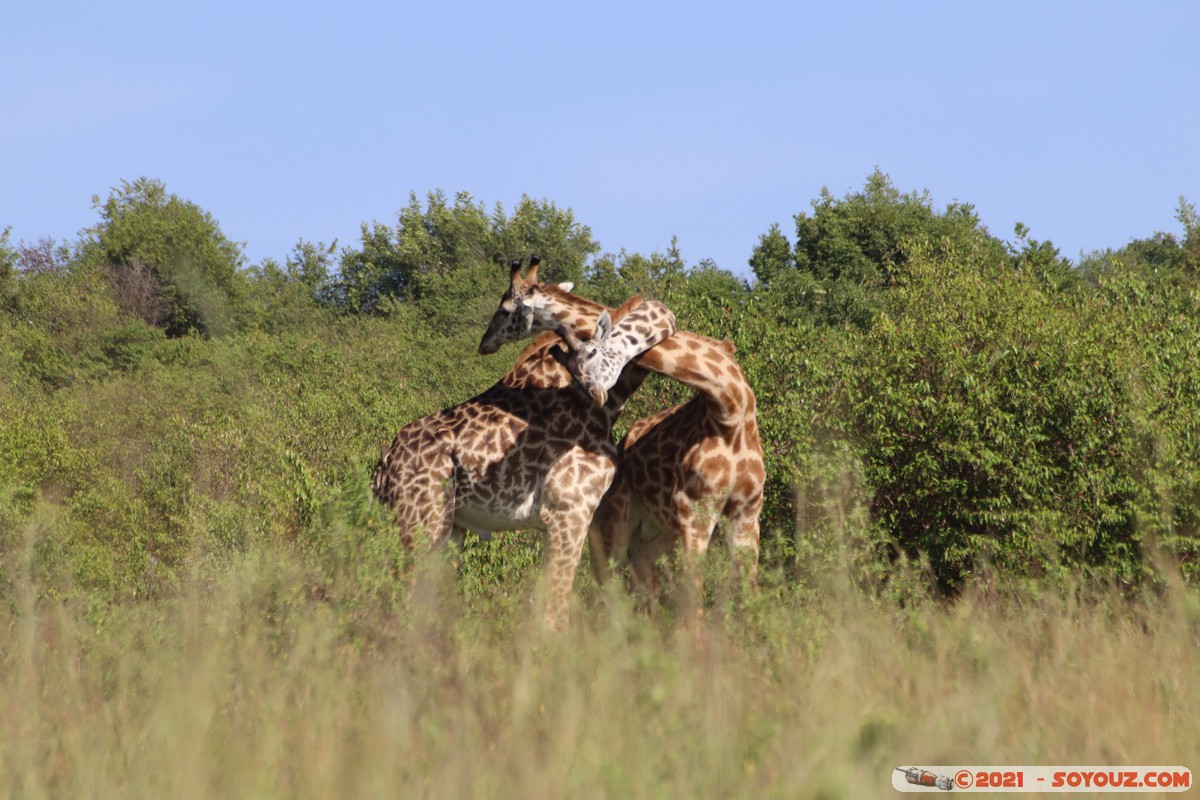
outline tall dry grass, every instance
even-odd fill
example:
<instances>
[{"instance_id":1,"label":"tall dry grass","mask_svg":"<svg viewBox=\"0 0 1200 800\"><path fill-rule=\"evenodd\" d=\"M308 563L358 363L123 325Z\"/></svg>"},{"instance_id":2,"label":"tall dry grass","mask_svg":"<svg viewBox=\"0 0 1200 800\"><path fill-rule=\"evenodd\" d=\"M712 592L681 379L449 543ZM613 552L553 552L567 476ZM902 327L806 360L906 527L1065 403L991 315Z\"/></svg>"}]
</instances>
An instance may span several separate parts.
<instances>
[{"instance_id":1,"label":"tall dry grass","mask_svg":"<svg viewBox=\"0 0 1200 800\"><path fill-rule=\"evenodd\" d=\"M341 596L337 585L315 589L312 564L283 547L252 552L232 567L192 578L180 597L122 605L46 599L17 561L9 578L13 600L0 617L0 791L21 798L254 797L880 797L892 794L890 771L900 764L1178 764L1200 768L1200 672L1197 668L1200 599L1180 588L1155 601L1128 601L1115 596L996 601L970 596L948 606L917 600L898 606L835 585L806 592L767 573L762 591L738 604L719 598L699 632L636 613L618 590L587 590L568 633L555 637L541 632L531 598L534 570L501 593L465 593L448 567L433 559L393 602Z\"/></svg>"}]
</instances>

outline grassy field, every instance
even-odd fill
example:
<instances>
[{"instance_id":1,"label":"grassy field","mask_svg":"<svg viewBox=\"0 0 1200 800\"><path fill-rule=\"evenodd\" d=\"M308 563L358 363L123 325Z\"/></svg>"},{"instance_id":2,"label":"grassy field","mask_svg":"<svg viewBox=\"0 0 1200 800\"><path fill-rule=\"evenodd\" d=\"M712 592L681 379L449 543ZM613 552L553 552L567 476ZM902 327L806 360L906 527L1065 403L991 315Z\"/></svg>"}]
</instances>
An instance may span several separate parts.
<instances>
[{"instance_id":1,"label":"grassy field","mask_svg":"<svg viewBox=\"0 0 1200 800\"><path fill-rule=\"evenodd\" d=\"M339 256L302 243L288 260L243 270L235 251L205 267L195 253L225 240L201 210L158 196L154 182L126 184L79 246L41 254L0 239L0 794L19 798L310 797L889 797L898 765L1179 765L1200 770L1200 231L1193 207L1180 203L1185 238L1157 235L1072 269L1047 243L1006 244L983 231L967 205L937 214L915 195L901 196L878 174L863 195L822 199L772 259L759 260L752 284L708 266L687 269L679 253L585 259L596 250L570 216L530 204L512 218L431 196ZM733 341L757 398L767 465L760 586L751 595L728 591L721 554L711 557L705 623L682 627L670 607L650 617L617 585L598 588L581 565L569 632L551 637L540 628L540 543L525 533L469 541L459 563L405 553L384 509L367 501L369 470L401 425L482 392L512 365L519 348L481 359L476 346L509 274L491 254L536 251L590 296L618 302L636 292L668 302L684 328ZM686 398L683 388L652 378L635 396L617 429ZM197 294L193 273L203 267L213 286Z\"/></svg>"},{"instance_id":2,"label":"grassy field","mask_svg":"<svg viewBox=\"0 0 1200 800\"><path fill-rule=\"evenodd\" d=\"M0 788L12 797L691 797L879 797L892 795L890 771L901 764L1180 764L1195 768L1200 745L1200 670L1195 669L1200 601L1193 589L1169 588L1153 602L1087 594L998 599L969 593L957 602L866 597L837 576L804 582L767 572L757 593L734 602L715 575L708 619L697 631L678 627L668 610L654 617L636 612L620 587L596 587L582 574L571 630L548 636L536 622L537 566L526 566L489 586L456 575L445 559L430 557L393 578L362 554L331 566L289 547L257 547L226 567L189 577L179 595L154 601L110 603L44 599L29 568L38 516L34 515L23 560L12 561L13 602L0 612ZM370 543L371 534L340 523L327 528L328 535ZM488 545L473 542L465 558L487 558Z\"/></svg>"}]
</instances>

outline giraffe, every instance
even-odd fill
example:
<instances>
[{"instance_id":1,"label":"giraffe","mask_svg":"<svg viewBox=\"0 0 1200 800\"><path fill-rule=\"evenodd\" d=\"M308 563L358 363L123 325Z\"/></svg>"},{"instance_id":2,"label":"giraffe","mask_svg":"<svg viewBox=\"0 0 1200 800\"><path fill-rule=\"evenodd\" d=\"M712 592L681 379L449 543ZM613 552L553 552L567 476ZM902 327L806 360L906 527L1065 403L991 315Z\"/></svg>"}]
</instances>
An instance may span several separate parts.
<instances>
[{"instance_id":1,"label":"giraffe","mask_svg":"<svg viewBox=\"0 0 1200 800\"><path fill-rule=\"evenodd\" d=\"M572 385L570 374L549 354L561 341L552 331L532 341L506 376L479 396L403 426L378 463L372 477L373 494L393 508L405 545L415 548L420 532L429 546L449 540L461 542L466 529L487 530L542 529L547 589L543 618L547 628L560 631L568 624L571 587L592 516L615 474L616 451L610 432L617 415L644 375L624 377L608 392L606 405L599 406ZM569 320L572 330L592 332L604 306L572 294L563 286L538 284L536 260L524 278L520 274L520 261L512 264L510 284L482 340L480 352L493 352L506 342L528 337ZM644 334L646 348L674 332L674 318L669 313ZM610 314L619 321L642 301L635 296Z\"/></svg>"},{"instance_id":2,"label":"giraffe","mask_svg":"<svg viewBox=\"0 0 1200 800\"><path fill-rule=\"evenodd\" d=\"M753 579L756 572L765 471L756 415L756 398L735 358L732 342L721 342L680 330L630 363L685 382L698 391L689 401L635 422L621 443L617 475L595 516L598 539L593 538L593 562L601 579L605 577L609 558L620 558L627 550L636 583L644 586L653 598L659 582L657 560L682 540L686 568L691 574L689 603L699 612L700 576L695 562L705 553L718 520L724 518L736 570ZM597 325L597 333L586 342L566 331L569 352L558 357L599 402L593 384L606 382L609 365L631 355L632 342L625 337L633 330L628 317L610 326Z\"/></svg>"}]
</instances>

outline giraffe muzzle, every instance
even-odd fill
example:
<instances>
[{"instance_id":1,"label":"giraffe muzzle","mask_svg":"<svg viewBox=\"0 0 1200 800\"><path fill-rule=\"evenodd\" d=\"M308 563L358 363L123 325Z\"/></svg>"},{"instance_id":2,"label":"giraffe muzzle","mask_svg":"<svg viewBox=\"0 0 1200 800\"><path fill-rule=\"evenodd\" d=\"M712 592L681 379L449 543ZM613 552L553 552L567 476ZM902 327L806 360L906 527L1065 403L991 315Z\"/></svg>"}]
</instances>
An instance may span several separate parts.
<instances>
[{"instance_id":1,"label":"giraffe muzzle","mask_svg":"<svg viewBox=\"0 0 1200 800\"><path fill-rule=\"evenodd\" d=\"M587 388L589 394L594 403L599 407L605 406L607 399L607 391L601 384L590 384Z\"/></svg>"},{"instance_id":2,"label":"giraffe muzzle","mask_svg":"<svg viewBox=\"0 0 1200 800\"><path fill-rule=\"evenodd\" d=\"M501 340L489 329L484 334L478 347L478 355L490 355L496 353L500 348L502 344Z\"/></svg>"}]
</instances>

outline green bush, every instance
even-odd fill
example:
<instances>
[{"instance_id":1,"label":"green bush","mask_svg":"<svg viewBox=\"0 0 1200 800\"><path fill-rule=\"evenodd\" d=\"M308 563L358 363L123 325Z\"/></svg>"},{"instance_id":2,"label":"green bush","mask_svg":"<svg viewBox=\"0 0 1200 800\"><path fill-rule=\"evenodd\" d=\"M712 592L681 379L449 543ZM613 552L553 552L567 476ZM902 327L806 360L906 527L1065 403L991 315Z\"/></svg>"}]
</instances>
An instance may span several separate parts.
<instances>
[{"instance_id":1,"label":"green bush","mask_svg":"<svg viewBox=\"0 0 1200 800\"><path fill-rule=\"evenodd\" d=\"M1035 279L989 263L953 255L909 260L911 280L893 291L876 326L862 337L845 391L852 435L863 451L866 481L873 487L872 514L903 552L927 556L940 584L948 589L990 562L1003 572L1036 576L1061 576L1063 567L1077 565L1132 581L1139 577L1142 538L1137 512L1153 506L1143 487L1149 434L1136 413L1139 403L1120 331L1076 307L1064 296L1046 294Z\"/></svg>"},{"instance_id":2,"label":"green bush","mask_svg":"<svg viewBox=\"0 0 1200 800\"><path fill-rule=\"evenodd\" d=\"M763 238L753 260L763 282L752 287L709 263L689 269L676 243L664 254L605 257L583 264L597 246L569 213L526 198L511 217L487 214L471 199L411 201L397 230L379 229L360 252L342 252L342 276L330 275L334 247L300 244L286 264L221 278L238 257L202 210L132 184L101 209L104 221L53 269L21 271L6 237L0 236L0 544L6 564L26 549L45 593L81 592L98 603L171 594L189 574L214 572L267 544L304 553L320 576L314 592L333 598L345 584L351 617L372 602L394 609L407 562L385 512L365 497L371 466L402 425L485 390L512 365L520 345L483 359L474 351L505 274L494 262L529 246L542 251L550 278L583 280L585 291L613 304L635 289L659 296L673 308L682 327L733 342L757 398L767 466L763 560L793 581L820 583L822 573L839 570L868 585L897 574L896 560L925 567L942 591L1005 578L1066 584L1080 575L1136 587L1178 562L1193 580L1200 572L1200 293L1195 273L1193 220L1182 243L1166 234L1096 258L1081 275L1065 275L1053 246L1025 239L1015 248L984 234L966 205L934 213L926 195L899 195L880 174L861 194L818 202L794 249L777 229ZM156 327L111 269L162 255L174 224L204 236L218 302L208 317L203 294L178 294L180 327ZM527 597L524 583L539 559L536 535L469 539L459 562L461 595ZM690 396L687 388L655 377L633 398L619 427ZM345 314L351 287L376 314Z\"/></svg>"}]
</instances>

